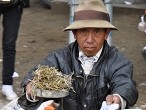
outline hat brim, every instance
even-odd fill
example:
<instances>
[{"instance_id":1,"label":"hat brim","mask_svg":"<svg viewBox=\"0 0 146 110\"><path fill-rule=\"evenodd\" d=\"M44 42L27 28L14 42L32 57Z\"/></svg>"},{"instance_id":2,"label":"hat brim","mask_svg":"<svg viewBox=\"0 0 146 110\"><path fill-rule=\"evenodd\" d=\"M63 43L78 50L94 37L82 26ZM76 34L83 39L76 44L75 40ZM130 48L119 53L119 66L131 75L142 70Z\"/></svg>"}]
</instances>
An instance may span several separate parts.
<instances>
[{"instance_id":1,"label":"hat brim","mask_svg":"<svg viewBox=\"0 0 146 110\"><path fill-rule=\"evenodd\" d=\"M77 29L86 28L108 28L112 30L119 30L117 28L107 21L101 20L77 20L79 21L75 21L63 30L64 31L68 31Z\"/></svg>"}]
</instances>

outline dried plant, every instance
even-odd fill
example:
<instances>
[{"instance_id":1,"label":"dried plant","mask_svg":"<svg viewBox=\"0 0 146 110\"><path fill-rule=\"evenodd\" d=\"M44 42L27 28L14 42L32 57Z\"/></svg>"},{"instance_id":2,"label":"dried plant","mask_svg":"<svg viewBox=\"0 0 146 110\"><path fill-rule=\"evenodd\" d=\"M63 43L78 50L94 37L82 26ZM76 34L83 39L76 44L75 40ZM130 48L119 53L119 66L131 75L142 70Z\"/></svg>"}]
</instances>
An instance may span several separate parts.
<instances>
[{"instance_id":1,"label":"dried plant","mask_svg":"<svg viewBox=\"0 0 146 110\"><path fill-rule=\"evenodd\" d=\"M57 70L57 69L53 67L43 66L39 66L37 70L35 71L34 72L35 75L33 80L32 81L33 87L36 88L44 90L69 90L71 88L72 82L72 74L70 75L63 74Z\"/></svg>"}]
</instances>

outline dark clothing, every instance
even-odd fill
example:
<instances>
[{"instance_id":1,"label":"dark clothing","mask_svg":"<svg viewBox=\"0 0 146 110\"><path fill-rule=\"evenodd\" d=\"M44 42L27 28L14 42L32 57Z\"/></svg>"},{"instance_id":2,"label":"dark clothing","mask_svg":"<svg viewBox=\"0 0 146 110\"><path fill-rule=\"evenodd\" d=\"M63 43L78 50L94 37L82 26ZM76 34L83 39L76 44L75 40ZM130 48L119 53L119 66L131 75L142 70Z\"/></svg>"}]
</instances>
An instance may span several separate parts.
<instances>
[{"instance_id":1,"label":"dark clothing","mask_svg":"<svg viewBox=\"0 0 146 110\"><path fill-rule=\"evenodd\" d=\"M118 94L122 97L127 101L127 106L133 106L136 102L138 98L138 93L134 80L132 79L133 71L133 66L131 62L113 46L109 46L106 41L105 41L103 49L100 57L98 61L94 65L89 75L87 77L85 74L82 68L81 63L78 59L79 53L78 46L77 42L70 44L68 47L60 49L54 52L49 54L48 57L41 62L41 65L48 65L51 67L55 67L60 71L65 74L72 74L73 72L73 83L72 83L74 91L70 90L70 94L67 97L63 98L63 110L99 110L101 107L102 102L105 101L107 95L110 94L114 94L114 93ZM38 68L35 66L24 79L23 83L22 81L22 86L25 87L28 82L28 79L32 79L33 78L32 71L34 71Z\"/></svg>"},{"instance_id":2,"label":"dark clothing","mask_svg":"<svg viewBox=\"0 0 146 110\"><path fill-rule=\"evenodd\" d=\"M8 8L0 8L0 13L2 20L3 31L2 40L3 57L3 62L2 79L2 84L5 85L13 85L13 80L12 76L15 70L14 71L15 67L15 62L16 46L16 41L18 36L18 32L20 24L21 17L23 8L21 7L19 6L21 5L16 5L16 6Z\"/></svg>"},{"instance_id":3,"label":"dark clothing","mask_svg":"<svg viewBox=\"0 0 146 110\"><path fill-rule=\"evenodd\" d=\"M30 6L30 0L13 0L10 2L5 3L7 2L4 3L0 3L0 8L10 8L14 7L18 5L23 8L29 8ZM1 2L2 2L2 1L1 0Z\"/></svg>"},{"instance_id":4,"label":"dark clothing","mask_svg":"<svg viewBox=\"0 0 146 110\"><path fill-rule=\"evenodd\" d=\"M23 12L23 8L27 8L30 6L29 2L31 1L27 0L20 0L18 3L13 6L7 7L2 7L4 6L0 5L0 16L3 20L2 21L3 30L2 41L3 57L3 62L2 79L2 84L5 85L13 85L13 79L12 77L15 70L15 62L16 46L16 42L18 35L19 28L22 14ZM1 16L2 15L4 16Z\"/></svg>"}]
</instances>

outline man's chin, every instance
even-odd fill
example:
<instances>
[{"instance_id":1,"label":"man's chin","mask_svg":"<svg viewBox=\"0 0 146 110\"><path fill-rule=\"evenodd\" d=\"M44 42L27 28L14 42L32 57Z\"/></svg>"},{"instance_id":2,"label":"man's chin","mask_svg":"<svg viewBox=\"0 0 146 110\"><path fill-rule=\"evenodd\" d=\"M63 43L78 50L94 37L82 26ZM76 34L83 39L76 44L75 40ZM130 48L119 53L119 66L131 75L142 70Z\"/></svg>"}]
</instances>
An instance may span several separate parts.
<instances>
[{"instance_id":1,"label":"man's chin","mask_svg":"<svg viewBox=\"0 0 146 110\"><path fill-rule=\"evenodd\" d=\"M95 55L90 51L89 51L84 54L89 57L91 57Z\"/></svg>"}]
</instances>

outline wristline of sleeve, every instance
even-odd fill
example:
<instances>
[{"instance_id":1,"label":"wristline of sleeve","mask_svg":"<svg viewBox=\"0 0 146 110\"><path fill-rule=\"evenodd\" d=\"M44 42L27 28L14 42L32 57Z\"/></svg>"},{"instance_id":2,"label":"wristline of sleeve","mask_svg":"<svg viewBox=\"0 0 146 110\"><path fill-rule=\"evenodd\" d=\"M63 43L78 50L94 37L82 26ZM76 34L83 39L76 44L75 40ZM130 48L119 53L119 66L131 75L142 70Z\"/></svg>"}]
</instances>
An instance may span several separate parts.
<instances>
[{"instance_id":1,"label":"wristline of sleeve","mask_svg":"<svg viewBox=\"0 0 146 110\"><path fill-rule=\"evenodd\" d=\"M125 100L118 94L112 94L119 97L121 102L121 110L126 108L126 100Z\"/></svg>"}]
</instances>

